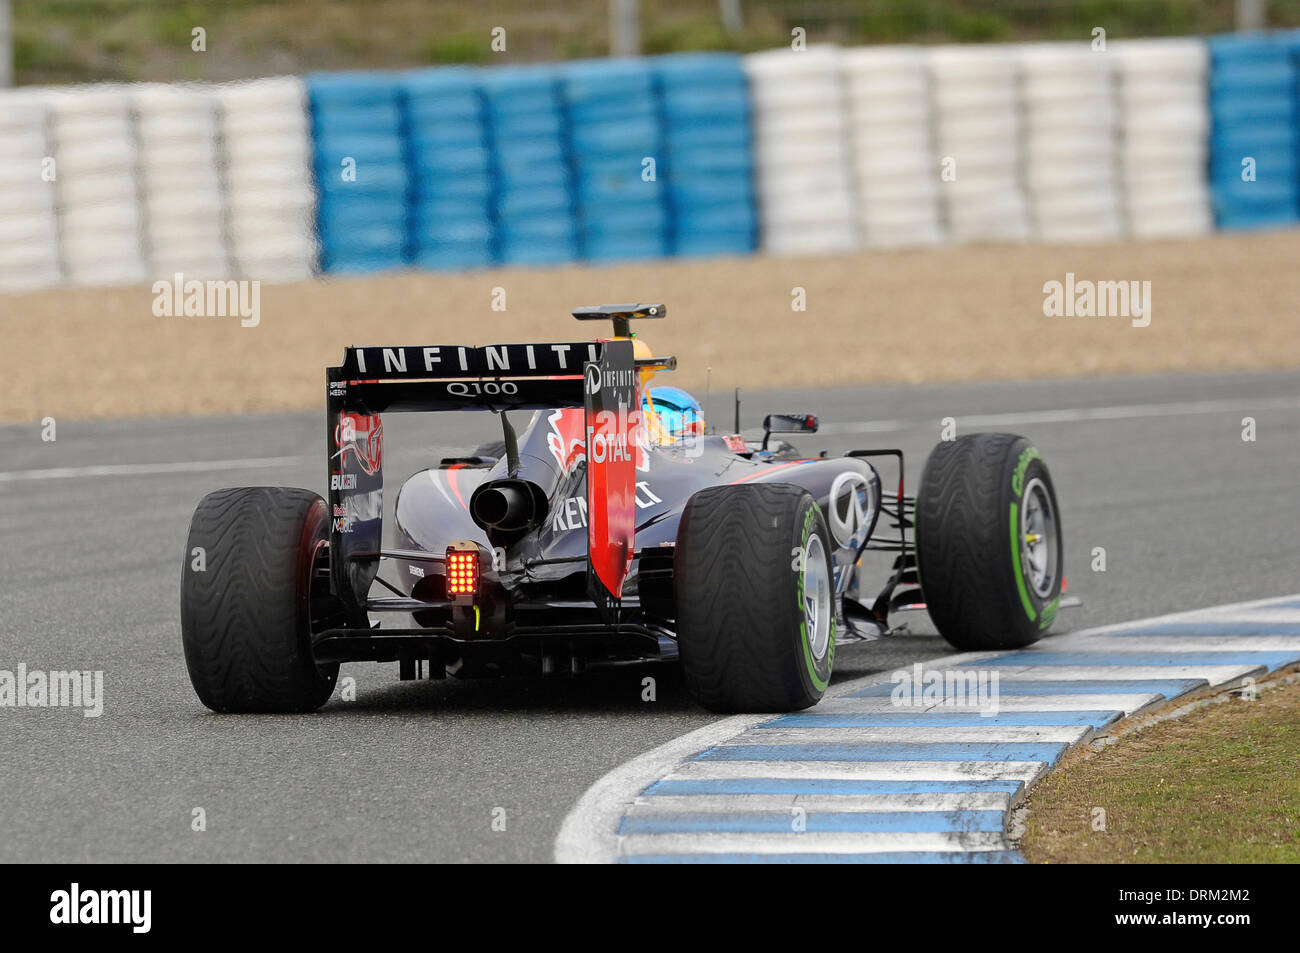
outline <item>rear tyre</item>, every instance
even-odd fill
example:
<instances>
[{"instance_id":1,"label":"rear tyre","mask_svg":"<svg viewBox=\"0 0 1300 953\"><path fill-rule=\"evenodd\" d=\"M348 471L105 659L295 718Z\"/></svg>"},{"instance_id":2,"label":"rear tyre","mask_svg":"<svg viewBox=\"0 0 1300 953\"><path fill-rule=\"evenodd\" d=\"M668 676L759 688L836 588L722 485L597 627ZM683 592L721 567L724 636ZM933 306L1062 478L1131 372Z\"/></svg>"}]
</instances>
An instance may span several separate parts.
<instances>
[{"instance_id":1,"label":"rear tyre","mask_svg":"<svg viewBox=\"0 0 1300 953\"><path fill-rule=\"evenodd\" d=\"M691 496L680 521L674 560L674 580L679 648L688 690L700 704L716 712L786 712L810 707L822 697L830 680L835 654L836 606L831 558L833 547L820 507L802 487L786 484L747 484L707 488Z\"/></svg>"},{"instance_id":2,"label":"rear tyre","mask_svg":"<svg viewBox=\"0 0 1300 953\"><path fill-rule=\"evenodd\" d=\"M1038 450L1018 435L981 433L938 444L927 461L917 498L915 539L921 587L930 615L942 636L954 647L968 651L1022 647L1038 640L1057 614L1063 575L1063 554L1059 512L1050 474Z\"/></svg>"},{"instance_id":3,"label":"rear tyre","mask_svg":"<svg viewBox=\"0 0 1300 953\"><path fill-rule=\"evenodd\" d=\"M318 709L332 694L339 665L316 665L311 648L312 570L327 538L328 517L325 500L304 489L261 487L225 489L209 494L199 504L191 521L181 585L181 626L186 663L193 686L203 704L217 712L302 712Z\"/></svg>"}]
</instances>

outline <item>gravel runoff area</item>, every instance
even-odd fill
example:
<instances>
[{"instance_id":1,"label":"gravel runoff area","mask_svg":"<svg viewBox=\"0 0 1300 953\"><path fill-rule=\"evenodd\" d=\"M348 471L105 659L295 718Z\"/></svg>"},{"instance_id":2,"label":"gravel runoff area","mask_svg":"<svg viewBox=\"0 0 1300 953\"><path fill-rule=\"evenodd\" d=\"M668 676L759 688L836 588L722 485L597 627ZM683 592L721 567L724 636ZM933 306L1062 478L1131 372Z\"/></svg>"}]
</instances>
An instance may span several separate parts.
<instances>
[{"instance_id":1,"label":"gravel runoff area","mask_svg":"<svg viewBox=\"0 0 1300 953\"><path fill-rule=\"evenodd\" d=\"M1073 246L1023 245L864 253L830 258L748 258L445 274L414 272L326 280L245 290L251 318L159 316L159 298L151 287L51 291L0 298L7 381L0 419L6 422L307 409L323 406L324 365L338 362L345 344L483 344L517 340L582 340L599 331L567 317L573 306L634 299L667 303L668 320L640 327L655 349L683 359L675 384L723 393L734 387L830 386L1300 368L1300 231L1215 236L1201 240ZM1126 316L1045 315L1046 285L1054 281L1086 296L1089 283L1122 282L1148 291Z\"/></svg>"}]
</instances>

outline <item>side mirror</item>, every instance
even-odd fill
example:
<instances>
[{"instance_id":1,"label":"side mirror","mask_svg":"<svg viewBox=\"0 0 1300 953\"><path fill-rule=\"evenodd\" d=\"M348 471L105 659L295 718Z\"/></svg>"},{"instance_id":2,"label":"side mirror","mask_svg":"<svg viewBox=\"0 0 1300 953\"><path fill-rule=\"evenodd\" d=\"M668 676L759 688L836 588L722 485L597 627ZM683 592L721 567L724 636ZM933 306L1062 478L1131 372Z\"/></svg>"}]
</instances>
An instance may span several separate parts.
<instances>
[{"instance_id":1,"label":"side mirror","mask_svg":"<svg viewBox=\"0 0 1300 953\"><path fill-rule=\"evenodd\" d=\"M783 415L768 415L763 420L764 437L762 448L766 450L768 443L771 433L817 433L819 424L818 416L810 414L787 414Z\"/></svg>"}]
</instances>

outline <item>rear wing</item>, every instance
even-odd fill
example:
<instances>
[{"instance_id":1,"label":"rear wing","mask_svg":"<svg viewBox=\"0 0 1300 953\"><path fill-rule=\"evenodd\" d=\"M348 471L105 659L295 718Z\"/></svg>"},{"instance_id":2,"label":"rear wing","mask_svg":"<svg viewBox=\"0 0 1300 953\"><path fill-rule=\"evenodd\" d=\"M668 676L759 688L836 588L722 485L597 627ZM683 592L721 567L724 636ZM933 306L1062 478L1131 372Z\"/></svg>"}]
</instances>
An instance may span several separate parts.
<instances>
[{"instance_id":1,"label":"rear wing","mask_svg":"<svg viewBox=\"0 0 1300 953\"><path fill-rule=\"evenodd\" d=\"M511 344L481 347L451 346L347 347L342 365L326 369L331 400L336 388L349 406L373 413L408 411L535 409L582 406L581 378L586 364L599 361L604 344L596 342L546 344Z\"/></svg>"},{"instance_id":2,"label":"rear wing","mask_svg":"<svg viewBox=\"0 0 1300 953\"><path fill-rule=\"evenodd\" d=\"M365 602L378 570L382 546L383 500L383 412L585 408L589 499L589 576L597 604L619 599L633 550L635 451L629 444L640 419L635 387L637 368L672 369L675 358L635 360L630 339L592 342L466 346L349 347L340 365L327 368L327 437L329 476L331 591L345 603L354 626L366 625Z\"/></svg>"}]
</instances>

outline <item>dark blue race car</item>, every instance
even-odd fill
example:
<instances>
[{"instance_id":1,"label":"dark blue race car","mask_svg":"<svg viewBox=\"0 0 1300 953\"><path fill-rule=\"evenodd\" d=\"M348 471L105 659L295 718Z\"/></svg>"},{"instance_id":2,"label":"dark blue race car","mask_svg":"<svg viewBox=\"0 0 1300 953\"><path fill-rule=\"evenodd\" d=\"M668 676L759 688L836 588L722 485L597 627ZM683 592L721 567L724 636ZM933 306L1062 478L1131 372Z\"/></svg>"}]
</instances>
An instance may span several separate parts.
<instances>
[{"instance_id":1,"label":"dark blue race car","mask_svg":"<svg viewBox=\"0 0 1300 953\"><path fill-rule=\"evenodd\" d=\"M837 640L887 635L895 612L926 607L941 633L959 649L994 649L1029 645L1047 629L1058 611L1063 576L1060 520L1050 475L1037 449L1015 434L973 434L939 444L930 456L916 497L905 495L901 450L856 450L839 457L805 455L773 434L816 433L817 417L803 412L767 416L761 442L741 437L738 408L732 433L714 433L688 393L649 380L676 367L676 358L654 357L629 322L665 316L663 305L629 304L578 309L575 318L613 322L613 337L581 342L459 346L354 347L327 374L328 497L303 489L257 487L220 490L202 499L191 522L182 582L182 634L190 678L203 704L222 712L305 711L327 702L343 661L396 661L401 678L577 674L591 667L660 661L681 663L692 695L715 711L791 711L816 704L832 678ZM501 439L407 478L395 497L392 547L384 542L383 414L450 411L488 412L498 417ZM887 492L877 466L882 460L897 473ZM519 431L512 416L530 418Z\"/></svg>"}]
</instances>

